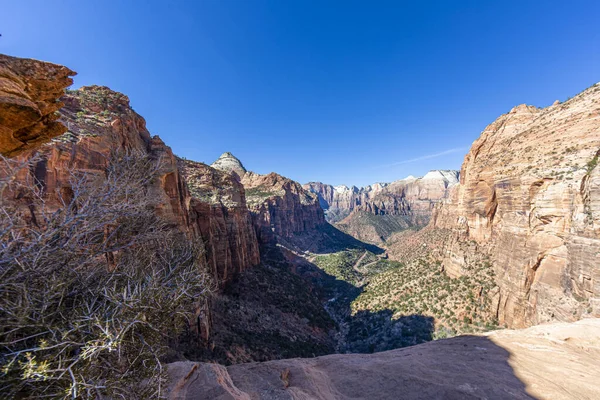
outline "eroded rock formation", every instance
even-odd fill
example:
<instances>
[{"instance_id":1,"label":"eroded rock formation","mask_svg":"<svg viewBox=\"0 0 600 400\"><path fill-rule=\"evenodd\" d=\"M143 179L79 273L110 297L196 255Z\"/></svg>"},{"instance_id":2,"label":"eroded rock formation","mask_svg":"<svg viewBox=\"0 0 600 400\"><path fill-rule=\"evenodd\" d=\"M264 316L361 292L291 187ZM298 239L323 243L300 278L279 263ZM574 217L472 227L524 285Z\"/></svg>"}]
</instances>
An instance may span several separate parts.
<instances>
[{"instance_id":1,"label":"eroded rock formation","mask_svg":"<svg viewBox=\"0 0 600 400\"><path fill-rule=\"evenodd\" d=\"M239 179L245 190L246 203L252 215L252 219L256 230L258 239L262 243L272 243L277 237L289 238L297 234L308 232L317 228L325 223L324 214L316 195L304 189L299 183L275 173L264 175L246 171L241 162L230 153L225 153L210 166L231 174L234 178Z\"/></svg>"},{"instance_id":2,"label":"eroded rock formation","mask_svg":"<svg viewBox=\"0 0 600 400\"><path fill-rule=\"evenodd\" d=\"M342 186L333 186L317 182L312 182L304 185L305 189L317 195L320 203L326 214L326 219L348 234L360 240L370 243L383 243L394 233L414 227L418 228L427 225L430 219L434 206L448 197L452 187L458 183L458 171L441 170L433 170L420 179L412 176L390 183L378 183L362 188Z\"/></svg>"},{"instance_id":3,"label":"eroded rock formation","mask_svg":"<svg viewBox=\"0 0 600 400\"><path fill-rule=\"evenodd\" d=\"M247 193L248 205L253 215L253 220L258 229L259 239L264 242L273 239L273 234L284 238L313 230L325 223L324 213L315 195L307 191L298 183L275 173L271 173L267 175L260 175L252 173L247 173L242 180Z\"/></svg>"},{"instance_id":4,"label":"eroded rock formation","mask_svg":"<svg viewBox=\"0 0 600 400\"><path fill-rule=\"evenodd\" d=\"M512 327L521 327L553 320L570 321L589 315L600 316L600 170L597 166L600 150L600 84L596 84L568 101L543 108L524 105L517 106L488 126L474 143L462 166L460 183L451 195L451 199L438 210L432 220L432 227L453 229L454 233L444 258L444 265L449 276L459 276L466 265L480 253L491 256L500 290L494 297L499 322Z\"/></svg>"},{"instance_id":5,"label":"eroded rock formation","mask_svg":"<svg viewBox=\"0 0 600 400\"><path fill-rule=\"evenodd\" d=\"M37 156L40 160L28 171L22 171L21 180L33 179L42 187L46 204L50 209L61 207L60 200L70 193L72 172L102 173L112 154L121 151L141 153L159 161L158 178L148 187L149 195L153 198L157 211L181 230L204 242L206 263L218 284L222 285L236 273L259 263L258 245L249 213L246 207L243 188L239 182L228 175L200 163L185 162L181 165L171 150L158 136L151 136L145 125L145 120L131 109L128 97L102 86L92 86L70 91L60 99L65 105L60 111L60 123L68 129L66 133L36 150L26 150L17 159L26 160ZM22 210L27 220L34 221L36 212L23 203ZM188 183L182 171L186 172L193 189L192 194L188 189Z\"/></svg>"},{"instance_id":6,"label":"eroded rock formation","mask_svg":"<svg viewBox=\"0 0 600 400\"><path fill-rule=\"evenodd\" d=\"M260 262L258 243L250 214L246 204L244 188L237 178L228 173L211 167L201 163L187 160L181 160L181 166L192 196L189 206L191 228L204 239L208 260L218 282L225 282L230 280L233 275L242 271L248 267L256 265Z\"/></svg>"},{"instance_id":7,"label":"eroded rock formation","mask_svg":"<svg viewBox=\"0 0 600 400\"><path fill-rule=\"evenodd\" d=\"M46 62L7 56L0 53L0 154L7 156L13 156L24 150L34 148L65 132L65 126L57 121L59 117L58 110L64 105L59 99L63 94L65 88L71 85L73 81L70 77L77 74L66 67Z\"/></svg>"},{"instance_id":8,"label":"eroded rock formation","mask_svg":"<svg viewBox=\"0 0 600 400\"><path fill-rule=\"evenodd\" d=\"M110 159L112 153L121 152L136 152L147 155L160 162L158 178L149 189L157 209L163 216L177 225L184 226L188 225L187 200L189 194L177 167L177 162L170 148L166 146L158 136L152 137L146 128L144 119L130 108L128 97L102 86L91 86L68 92L60 99L65 105L60 111L60 123L66 127L66 133L38 149L23 152L17 159L26 160L37 156L38 160L28 173L42 189L46 204L50 209L61 207L60 199L70 192L72 183L71 171L78 171L92 173L102 173ZM29 218L36 218L33 214Z\"/></svg>"},{"instance_id":9,"label":"eroded rock formation","mask_svg":"<svg viewBox=\"0 0 600 400\"><path fill-rule=\"evenodd\" d=\"M355 210L367 212L376 215L401 215L406 217L408 223L421 226L427 224L434 205L447 197L449 189L458 183L458 171L443 171L433 170L421 178L410 177L390 183L378 183L362 188L342 186L333 186L317 182L313 182L303 185L306 189L318 195L320 203L327 212L328 220L336 222L344 218Z\"/></svg>"},{"instance_id":10,"label":"eroded rock formation","mask_svg":"<svg viewBox=\"0 0 600 400\"><path fill-rule=\"evenodd\" d=\"M225 152L211 165L213 168L230 173L235 173L240 179L245 175L247 171L239 159L236 158L233 154L229 152Z\"/></svg>"}]
</instances>

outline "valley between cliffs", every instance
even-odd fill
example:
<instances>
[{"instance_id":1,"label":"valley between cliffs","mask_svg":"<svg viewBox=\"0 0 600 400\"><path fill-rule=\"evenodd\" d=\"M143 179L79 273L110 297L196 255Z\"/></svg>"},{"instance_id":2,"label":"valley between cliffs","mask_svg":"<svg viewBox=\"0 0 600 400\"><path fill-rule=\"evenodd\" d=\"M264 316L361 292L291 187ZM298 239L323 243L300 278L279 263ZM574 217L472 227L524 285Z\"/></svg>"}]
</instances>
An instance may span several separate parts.
<instances>
[{"instance_id":1,"label":"valley between cliffs","mask_svg":"<svg viewBox=\"0 0 600 400\"><path fill-rule=\"evenodd\" d=\"M98 269L71 270L92 275L96 283L120 274L119 264L134 254L151 264L175 257L166 270L127 277L144 283L158 277L168 282L177 265L193 265L202 280L202 294L187 300L188 292L153 303L152 312L161 312L160 303L174 312L160 321L175 321L157 333L136 332L131 349L153 339L162 352L133 358L141 374L152 363L155 375L126 375L132 397L148 398L148 376L156 378L160 395L172 398L258 399L263 398L449 398L596 398L600 391L595 365L599 362L600 321L600 177L597 164L600 153L600 83L592 86L570 100L544 108L519 105L486 127L465 157L461 171L433 170L424 176L357 188L312 182L304 185L275 172L260 174L250 171L231 153L225 152L211 165L178 157L161 139L148 131L144 118L134 111L127 96L103 86L86 86L70 91L74 71L51 63L0 55L0 150L3 156L1 204L10 214L2 234L4 249L19 249L24 232L34 232L45 250L56 244L51 233L62 214L79 216L81 192L92 187L77 185L77 176L108 186L113 160L130 156L152 165L149 177L137 186L147 219L160 221L160 230L148 234L178 238L170 248L151 247L142 254L138 243L100 249L88 262L97 262ZM45 355L50 341L62 336L33 324L0 330L8 349L0 357L11 394L44 389L44 380L52 381L54 391L74 390L70 375L45 366L64 364L59 356L49 356L39 363L26 349ZM99 343L96 358L114 354L120 331L111 324L63 351L77 362L83 361L91 343ZM144 230L134 214L108 222L102 228L80 236L91 246L123 238L119 227L137 223L130 236ZM13 254L1 258L3 271L18 271L18 284L28 284ZM34 321L41 316L35 307L28 316L16 316L3 306L5 319ZM89 320L108 321L112 311L97 311L88 304ZM117 293L140 295L135 304L145 302L144 291L123 286ZM133 324L149 325L150 311L139 311ZM73 332L80 327L61 311L58 319ZM31 282L46 282L34 267L40 257L32 257ZM79 304L68 292L55 303L63 307ZM103 393L100 371L85 377ZM115 362L113 375L137 372ZM39 373L22 385L19 376L34 369ZM8 305L14 297L6 290L0 299ZM183 255L176 253L179 245L191 246ZM167 282L160 288L177 289Z\"/></svg>"}]
</instances>

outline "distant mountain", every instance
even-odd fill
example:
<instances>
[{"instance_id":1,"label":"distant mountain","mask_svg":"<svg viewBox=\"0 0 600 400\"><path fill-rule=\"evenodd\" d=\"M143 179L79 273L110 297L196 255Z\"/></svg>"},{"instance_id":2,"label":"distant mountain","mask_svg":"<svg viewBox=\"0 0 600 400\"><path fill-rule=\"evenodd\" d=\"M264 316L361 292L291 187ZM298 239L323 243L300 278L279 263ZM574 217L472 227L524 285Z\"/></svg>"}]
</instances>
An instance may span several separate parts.
<instances>
[{"instance_id":1,"label":"distant mountain","mask_svg":"<svg viewBox=\"0 0 600 400\"><path fill-rule=\"evenodd\" d=\"M211 165L213 168L230 173L235 172L240 178L244 176L247 171L240 160L233 155L233 154L229 152L225 152L214 162Z\"/></svg>"},{"instance_id":2,"label":"distant mountain","mask_svg":"<svg viewBox=\"0 0 600 400\"><path fill-rule=\"evenodd\" d=\"M422 227L428 224L434 205L448 197L451 188L459 182L459 172L452 170L432 170L420 179L411 176L389 183L377 183L364 187L333 186L317 182L313 182L303 185L306 189L316 194L329 222L338 224L340 228L358 239L374 243L385 241L394 232L413 227Z\"/></svg>"},{"instance_id":3,"label":"distant mountain","mask_svg":"<svg viewBox=\"0 0 600 400\"><path fill-rule=\"evenodd\" d=\"M262 175L246 170L241 161L229 152L224 152L210 167L232 174L237 177L245 189L245 196L247 205L253 217L253 222L256 228L259 241L263 243L276 242L278 237L289 238L296 234L304 233L315 229L325 223L324 215L316 195L306 190L297 182L273 172L266 175Z\"/></svg>"}]
</instances>

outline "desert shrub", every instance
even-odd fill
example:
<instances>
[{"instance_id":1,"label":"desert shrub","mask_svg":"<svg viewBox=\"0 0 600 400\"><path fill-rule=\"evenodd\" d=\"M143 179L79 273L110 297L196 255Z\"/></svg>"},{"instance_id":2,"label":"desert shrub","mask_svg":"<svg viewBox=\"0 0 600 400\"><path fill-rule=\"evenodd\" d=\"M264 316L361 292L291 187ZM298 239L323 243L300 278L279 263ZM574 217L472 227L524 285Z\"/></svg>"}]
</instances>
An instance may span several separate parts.
<instances>
[{"instance_id":1,"label":"desert shrub","mask_svg":"<svg viewBox=\"0 0 600 400\"><path fill-rule=\"evenodd\" d=\"M357 284L361 277L361 274L353 268L355 264L363 253L359 250L355 249L351 249L329 254L317 256L314 261L315 265L324 270L328 274L329 274L340 280L348 282L352 284Z\"/></svg>"},{"instance_id":2,"label":"desert shrub","mask_svg":"<svg viewBox=\"0 0 600 400\"><path fill-rule=\"evenodd\" d=\"M586 167L589 174L598 164L599 157L597 154L596 156L586 164Z\"/></svg>"},{"instance_id":3,"label":"desert shrub","mask_svg":"<svg viewBox=\"0 0 600 400\"><path fill-rule=\"evenodd\" d=\"M2 160L0 188L0 305L0 392L10 398L160 398L164 396L165 373L161 361L178 332L190 325L203 298L210 290L209 280L199 260L204 246L188 239L159 217L149 191L161 162L139 154L112 155L104 171L96 173L72 173L70 188L58 194L58 207L47 204L48 193L44 193L44 184L33 177L13 179L33 167L28 163L19 164L10 160Z\"/></svg>"}]
</instances>

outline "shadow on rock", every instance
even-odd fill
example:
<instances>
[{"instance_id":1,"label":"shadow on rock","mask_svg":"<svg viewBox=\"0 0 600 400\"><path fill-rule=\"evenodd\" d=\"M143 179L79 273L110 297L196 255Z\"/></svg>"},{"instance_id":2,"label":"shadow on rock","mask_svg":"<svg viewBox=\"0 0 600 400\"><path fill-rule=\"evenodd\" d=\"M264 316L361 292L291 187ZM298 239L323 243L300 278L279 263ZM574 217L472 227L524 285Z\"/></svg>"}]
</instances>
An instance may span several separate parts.
<instances>
[{"instance_id":1,"label":"shadow on rock","mask_svg":"<svg viewBox=\"0 0 600 400\"><path fill-rule=\"evenodd\" d=\"M312 253L319 254L331 253L351 249L364 249L378 255L384 253L384 250L372 244L365 243L345 233L329 223L325 223L313 231L305 232L298 234L291 238L278 239L284 244L297 251L301 252L308 251Z\"/></svg>"},{"instance_id":2,"label":"shadow on rock","mask_svg":"<svg viewBox=\"0 0 600 400\"><path fill-rule=\"evenodd\" d=\"M527 392L526 386L516 375L509 363L510 353L486 337L476 336L462 336L405 348L372 354L339 354L307 359L294 359L235 365L226 368L218 365L187 362L173 363L169 367L172 385L171 399L184 399L210 398L220 400L243 398L254 399L289 399L306 398L322 400L341 399L367 399L371 400L400 399L534 399Z\"/></svg>"}]
</instances>

